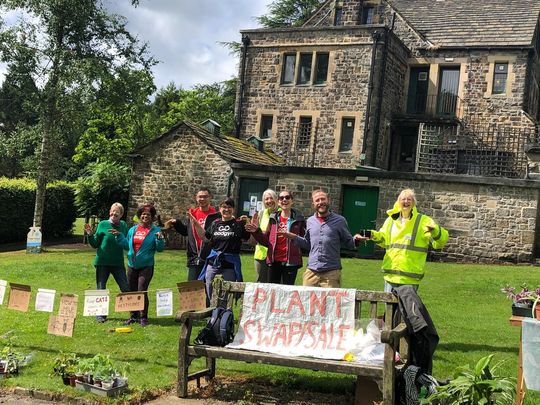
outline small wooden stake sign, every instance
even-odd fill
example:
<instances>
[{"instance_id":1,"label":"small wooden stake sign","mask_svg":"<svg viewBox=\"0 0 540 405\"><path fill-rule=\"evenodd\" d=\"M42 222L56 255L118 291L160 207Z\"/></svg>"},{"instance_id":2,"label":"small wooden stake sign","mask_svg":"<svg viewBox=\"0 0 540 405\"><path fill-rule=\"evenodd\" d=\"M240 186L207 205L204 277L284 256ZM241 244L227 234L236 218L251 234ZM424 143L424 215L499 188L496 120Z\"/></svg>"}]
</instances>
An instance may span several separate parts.
<instances>
[{"instance_id":1,"label":"small wooden stake sign","mask_svg":"<svg viewBox=\"0 0 540 405\"><path fill-rule=\"evenodd\" d=\"M71 337L73 336L74 324L75 319L67 316L55 315L50 315L47 333L54 335Z\"/></svg>"},{"instance_id":2,"label":"small wooden stake sign","mask_svg":"<svg viewBox=\"0 0 540 405\"><path fill-rule=\"evenodd\" d=\"M201 310L206 308L206 295L205 286L204 282L200 281L187 281L189 282L177 283L177 287L179 292L179 307L177 311L182 312L193 310Z\"/></svg>"},{"instance_id":3,"label":"small wooden stake sign","mask_svg":"<svg viewBox=\"0 0 540 405\"><path fill-rule=\"evenodd\" d=\"M115 312L121 312L138 311L144 309L144 293L138 292L130 292L126 293L122 293L117 295L115 302Z\"/></svg>"},{"instance_id":4,"label":"small wooden stake sign","mask_svg":"<svg viewBox=\"0 0 540 405\"><path fill-rule=\"evenodd\" d=\"M24 312L28 311L31 295L31 287L27 285L16 284L14 283L10 283L10 291L8 303L8 308Z\"/></svg>"}]
</instances>

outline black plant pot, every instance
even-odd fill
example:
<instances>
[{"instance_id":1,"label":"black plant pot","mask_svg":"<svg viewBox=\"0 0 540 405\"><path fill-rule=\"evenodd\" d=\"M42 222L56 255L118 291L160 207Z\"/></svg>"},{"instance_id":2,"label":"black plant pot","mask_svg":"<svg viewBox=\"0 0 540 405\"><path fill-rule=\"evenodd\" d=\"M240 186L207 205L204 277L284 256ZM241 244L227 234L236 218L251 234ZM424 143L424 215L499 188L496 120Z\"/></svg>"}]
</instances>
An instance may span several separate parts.
<instances>
[{"instance_id":1,"label":"black plant pot","mask_svg":"<svg viewBox=\"0 0 540 405\"><path fill-rule=\"evenodd\" d=\"M528 307L517 306L514 304L512 304L512 315L517 316L525 317L529 317L533 318L534 317L532 313L532 306Z\"/></svg>"}]
</instances>

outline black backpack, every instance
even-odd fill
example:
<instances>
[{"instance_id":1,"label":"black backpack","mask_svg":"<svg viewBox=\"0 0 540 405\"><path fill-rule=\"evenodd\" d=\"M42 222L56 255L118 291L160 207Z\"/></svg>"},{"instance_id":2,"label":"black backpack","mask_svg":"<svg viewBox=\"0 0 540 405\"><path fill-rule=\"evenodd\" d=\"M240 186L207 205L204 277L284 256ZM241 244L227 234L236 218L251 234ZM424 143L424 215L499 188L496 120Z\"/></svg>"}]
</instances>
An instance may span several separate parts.
<instances>
[{"instance_id":1,"label":"black backpack","mask_svg":"<svg viewBox=\"0 0 540 405\"><path fill-rule=\"evenodd\" d=\"M234 316L232 311L230 308L216 307L212 312L211 317L207 324L199 333L194 342L197 346L198 345L224 346L233 341L234 333Z\"/></svg>"}]
</instances>

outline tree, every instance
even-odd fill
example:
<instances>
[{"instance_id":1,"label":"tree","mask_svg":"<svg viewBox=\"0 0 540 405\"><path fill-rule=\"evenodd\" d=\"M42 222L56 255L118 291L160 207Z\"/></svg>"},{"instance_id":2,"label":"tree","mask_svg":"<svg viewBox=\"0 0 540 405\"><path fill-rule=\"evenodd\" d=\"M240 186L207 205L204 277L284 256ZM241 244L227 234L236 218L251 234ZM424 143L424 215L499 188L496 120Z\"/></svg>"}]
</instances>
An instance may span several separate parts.
<instances>
[{"instance_id":1,"label":"tree","mask_svg":"<svg viewBox=\"0 0 540 405\"><path fill-rule=\"evenodd\" d=\"M99 88L103 77L121 67L129 67L138 66L142 69L149 70L154 61L147 53L146 45L141 45L126 29L125 19L107 13L101 0L3 0L0 7L1 15L8 11L18 12L21 17L20 22L11 26L0 25L0 61L7 62L14 59L14 53L26 49L33 51L34 68L32 75L40 90L38 102L39 120L42 129L41 150L39 161L34 219L34 226L41 226L44 206L45 188L49 179L51 163L58 151L57 145L65 144L66 139L62 137L62 126L69 122L69 112L64 109L74 95L88 95Z\"/></svg>"},{"instance_id":2,"label":"tree","mask_svg":"<svg viewBox=\"0 0 540 405\"><path fill-rule=\"evenodd\" d=\"M110 75L103 79L101 86L92 105L91 117L86 129L78 141L72 160L82 166L94 161L128 163L126 153L154 138L156 134L156 130L148 130L146 123L150 107L148 99L155 89L152 76L145 70L137 70L126 68L120 68L115 75Z\"/></svg>"},{"instance_id":3,"label":"tree","mask_svg":"<svg viewBox=\"0 0 540 405\"><path fill-rule=\"evenodd\" d=\"M226 81L205 85L197 85L191 90L179 89L179 101L173 101L169 103L169 111L162 118L166 128L170 127L180 120L190 120L198 123L208 119L213 119L221 125L223 133L227 134L232 132L234 128L234 108L236 93L236 88L237 78Z\"/></svg>"},{"instance_id":4,"label":"tree","mask_svg":"<svg viewBox=\"0 0 540 405\"><path fill-rule=\"evenodd\" d=\"M262 26L270 28L276 28L290 26L300 26L305 23L317 8L321 6L326 0L274 0L268 7L268 14L258 17L257 20Z\"/></svg>"}]
</instances>

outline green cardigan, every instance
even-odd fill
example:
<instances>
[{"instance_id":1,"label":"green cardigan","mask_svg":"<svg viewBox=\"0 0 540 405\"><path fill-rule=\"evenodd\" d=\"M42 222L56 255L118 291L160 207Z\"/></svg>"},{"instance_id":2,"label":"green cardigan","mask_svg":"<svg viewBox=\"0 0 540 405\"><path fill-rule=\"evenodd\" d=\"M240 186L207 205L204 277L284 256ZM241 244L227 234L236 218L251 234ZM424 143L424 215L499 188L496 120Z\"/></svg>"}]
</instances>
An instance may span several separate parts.
<instances>
[{"instance_id":1,"label":"green cardigan","mask_svg":"<svg viewBox=\"0 0 540 405\"><path fill-rule=\"evenodd\" d=\"M109 229L115 229L122 233L125 236L128 230L127 224L121 220L118 226L113 226L109 220L104 220L99 223L95 233L88 238L91 246L98 249L97 250L96 256L93 264L103 266L115 266L124 267L124 254L122 246L119 246L116 241L116 237L108 232Z\"/></svg>"}]
</instances>

